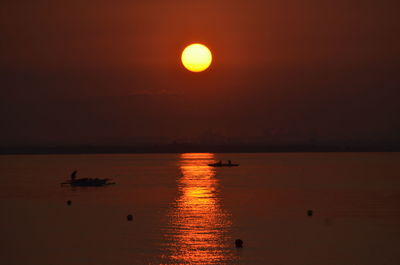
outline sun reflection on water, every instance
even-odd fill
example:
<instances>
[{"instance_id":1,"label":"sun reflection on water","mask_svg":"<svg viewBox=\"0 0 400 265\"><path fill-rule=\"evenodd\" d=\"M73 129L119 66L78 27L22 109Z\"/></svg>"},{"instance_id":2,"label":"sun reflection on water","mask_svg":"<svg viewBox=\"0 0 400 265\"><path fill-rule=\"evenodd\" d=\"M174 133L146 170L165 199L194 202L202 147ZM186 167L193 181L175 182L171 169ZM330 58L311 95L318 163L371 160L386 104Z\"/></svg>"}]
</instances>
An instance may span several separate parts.
<instances>
[{"instance_id":1,"label":"sun reflection on water","mask_svg":"<svg viewBox=\"0 0 400 265\"><path fill-rule=\"evenodd\" d=\"M178 180L178 189L179 193L178 197L173 204L169 216L169 222L165 231L166 245L166 251L168 255L164 256L168 263L177 264L223 264L232 262L235 259L232 251L232 240L228 233L231 226L230 215L222 208L220 199L219 188L219 182L216 176L215 169L206 165L214 160L214 154L203 154L190 153L180 155L180 167L182 175Z\"/></svg>"}]
</instances>

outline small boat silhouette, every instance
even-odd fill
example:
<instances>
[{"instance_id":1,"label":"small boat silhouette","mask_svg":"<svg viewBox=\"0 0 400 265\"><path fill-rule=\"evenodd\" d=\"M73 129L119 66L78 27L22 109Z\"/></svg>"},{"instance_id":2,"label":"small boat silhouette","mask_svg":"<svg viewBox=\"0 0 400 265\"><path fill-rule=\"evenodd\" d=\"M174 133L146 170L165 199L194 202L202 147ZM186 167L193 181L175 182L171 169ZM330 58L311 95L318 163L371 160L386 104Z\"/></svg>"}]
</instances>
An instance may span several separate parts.
<instances>
[{"instance_id":1,"label":"small boat silhouette","mask_svg":"<svg viewBox=\"0 0 400 265\"><path fill-rule=\"evenodd\" d=\"M71 180L64 182L60 183L63 185L78 186L83 186L87 187L92 186L103 186L115 184L115 182L111 182L110 179L88 178L81 178L79 179Z\"/></svg>"},{"instance_id":2,"label":"small boat silhouette","mask_svg":"<svg viewBox=\"0 0 400 265\"><path fill-rule=\"evenodd\" d=\"M236 167L240 165L238 164L232 163L229 159L228 163L224 163L221 161L220 161L216 163L214 163L208 164L208 166L215 167Z\"/></svg>"},{"instance_id":3,"label":"small boat silhouette","mask_svg":"<svg viewBox=\"0 0 400 265\"><path fill-rule=\"evenodd\" d=\"M67 181L61 183L61 185L79 186L83 187L87 187L102 186L111 185L115 184L115 182L111 182L111 179L106 178L102 179L98 178L76 178L77 171L74 171L71 175L71 179Z\"/></svg>"}]
</instances>

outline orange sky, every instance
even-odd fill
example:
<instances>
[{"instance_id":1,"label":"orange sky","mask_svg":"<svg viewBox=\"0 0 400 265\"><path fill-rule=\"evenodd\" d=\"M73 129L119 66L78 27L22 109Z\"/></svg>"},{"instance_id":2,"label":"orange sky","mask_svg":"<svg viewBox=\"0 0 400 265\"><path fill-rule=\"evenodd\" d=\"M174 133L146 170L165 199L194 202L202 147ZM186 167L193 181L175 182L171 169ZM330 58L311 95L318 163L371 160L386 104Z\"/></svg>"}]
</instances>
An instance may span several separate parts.
<instances>
[{"instance_id":1,"label":"orange sky","mask_svg":"<svg viewBox=\"0 0 400 265\"><path fill-rule=\"evenodd\" d=\"M397 1L327 1L243 1L121 1L16 1L2 2L0 61L1 106L0 121L9 126L0 133L1 144L42 143L84 143L90 141L95 143L124 142L150 136L171 139L202 137L211 134L240 137L258 137L282 142L337 141L366 141L399 142L400 128L396 119L400 111L397 103L399 82L398 70L400 55L398 51L400 46L398 13L399 5ZM213 50L214 60L210 70L200 74L189 73L180 65L180 52L187 43L203 42Z\"/></svg>"}]
</instances>

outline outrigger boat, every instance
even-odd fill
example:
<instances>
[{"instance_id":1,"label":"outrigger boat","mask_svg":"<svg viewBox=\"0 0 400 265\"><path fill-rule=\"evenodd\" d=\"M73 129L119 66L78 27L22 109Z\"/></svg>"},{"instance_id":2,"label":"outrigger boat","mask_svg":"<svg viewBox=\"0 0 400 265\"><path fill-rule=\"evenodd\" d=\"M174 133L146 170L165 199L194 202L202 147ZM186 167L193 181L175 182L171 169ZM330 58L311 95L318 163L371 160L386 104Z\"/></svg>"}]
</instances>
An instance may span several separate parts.
<instances>
[{"instance_id":1,"label":"outrigger boat","mask_svg":"<svg viewBox=\"0 0 400 265\"><path fill-rule=\"evenodd\" d=\"M83 187L95 187L102 186L111 185L115 184L115 182L111 182L111 179L105 178L106 179L94 178L76 178L77 171L74 171L71 175L71 179L65 182L62 182L61 185L69 185L74 187L78 186Z\"/></svg>"},{"instance_id":2,"label":"outrigger boat","mask_svg":"<svg viewBox=\"0 0 400 265\"><path fill-rule=\"evenodd\" d=\"M207 164L209 165L207 166L216 167L236 167L240 165L238 164L231 163L230 159L228 162L229 163L222 163L222 161L220 161L216 163Z\"/></svg>"}]
</instances>

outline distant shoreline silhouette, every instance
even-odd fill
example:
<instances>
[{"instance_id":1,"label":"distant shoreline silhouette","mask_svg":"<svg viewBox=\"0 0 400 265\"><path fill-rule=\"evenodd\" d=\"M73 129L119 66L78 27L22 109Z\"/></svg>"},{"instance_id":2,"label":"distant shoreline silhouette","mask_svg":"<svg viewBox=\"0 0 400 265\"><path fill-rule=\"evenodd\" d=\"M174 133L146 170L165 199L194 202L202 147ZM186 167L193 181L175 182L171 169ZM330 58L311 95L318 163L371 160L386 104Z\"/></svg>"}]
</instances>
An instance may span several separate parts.
<instances>
[{"instance_id":1,"label":"distant shoreline silhouette","mask_svg":"<svg viewBox=\"0 0 400 265\"><path fill-rule=\"evenodd\" d=\"M102 154L133 153L182 153L195 152L200 153L204 152L221 153L259 153L282 152L400 152L400 145L391 146L343 145L220 145L216 144L212 145L184 144L167 144L163 145L131 145L127 146L111 145L91 145L49 146L12 146L0 147L0 154L5 155L10 154Z\"/></svg>"}]
</instances>

